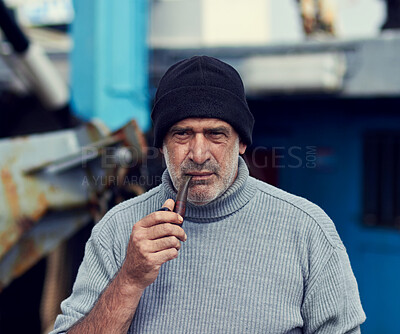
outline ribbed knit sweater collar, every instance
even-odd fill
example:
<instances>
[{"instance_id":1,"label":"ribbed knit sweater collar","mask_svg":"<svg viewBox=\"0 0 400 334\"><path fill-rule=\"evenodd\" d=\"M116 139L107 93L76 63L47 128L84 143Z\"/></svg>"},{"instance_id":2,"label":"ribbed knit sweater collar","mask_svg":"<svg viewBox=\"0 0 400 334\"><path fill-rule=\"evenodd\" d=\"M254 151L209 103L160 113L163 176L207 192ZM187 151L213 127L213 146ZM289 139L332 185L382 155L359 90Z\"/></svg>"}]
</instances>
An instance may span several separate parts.
<instances>
[{"instance_id":1,"label":"ribbed knit sweater collar","mask_svg":"<svg viewBox=\"0 0 400 334\"><path fill-rule=\"evenodd\" d=\"M233 184L219 197L207 204L203 205L195 205L187 202L185 218L195 222L212 222L223 218L235 212L245 206L254 195L256 190L249 176L249 171L244 160L239 156L238 170L238 174ZM166 169L162 176L162 184L160 194L162 203L167 199L171 198L175 200L177 192L174 187L167 169Z\"/></svg>"}]
</instances>

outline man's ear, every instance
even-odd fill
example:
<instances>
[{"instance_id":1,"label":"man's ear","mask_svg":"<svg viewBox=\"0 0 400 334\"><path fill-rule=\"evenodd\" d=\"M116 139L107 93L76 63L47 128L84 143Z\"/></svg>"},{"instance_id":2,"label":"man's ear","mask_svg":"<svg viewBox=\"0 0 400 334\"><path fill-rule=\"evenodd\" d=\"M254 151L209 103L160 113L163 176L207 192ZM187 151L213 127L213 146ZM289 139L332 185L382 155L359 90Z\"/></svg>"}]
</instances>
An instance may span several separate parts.
<instances>
[{"instance_id":1,"label":"man's ear","mask_svg":"<svg viewBox=\"0 0 400 334\"><path fill-rule=\"evenodd\" d=\"M159 148L159 150L161 153L162 155L163 153L163 149L161 148Z\"/></svg>"},{"instance_id":2,"label":"man's ear","mask_svg":"<svg viewBox=\"0 0 400 334\"><path fill-rule=\"evenodd\" d=\"M247 146L247 145L242 142L239 142L239 152L240 154L244 154L246 150Z\"/></svg>"}]
</instances>

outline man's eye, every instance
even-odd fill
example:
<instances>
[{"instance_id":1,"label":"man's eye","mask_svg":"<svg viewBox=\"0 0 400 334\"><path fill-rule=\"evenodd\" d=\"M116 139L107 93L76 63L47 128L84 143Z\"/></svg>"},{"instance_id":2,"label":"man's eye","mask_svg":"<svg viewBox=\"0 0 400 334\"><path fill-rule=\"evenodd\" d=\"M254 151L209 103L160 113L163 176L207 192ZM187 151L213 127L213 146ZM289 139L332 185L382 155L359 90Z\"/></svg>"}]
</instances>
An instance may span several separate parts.
<instances>
[{"instance_id":1,"label":"man's eye","mask_svg":"<svg viewBox=\"0 0 400 334\"><path fill-rule=\"evenodd\" d=\"M224 133L220 132L210 132L210 136L214 138L222 138L220 137L224 136Z\"/></svg>"},{"instance_id":2,"label":"man's eye","mask_svg":"<svg viewBox=\"0 0 400 334\"><path fill-rule=\"evenodd\" d=\"M188 131L177 131L179 132L175 132L175 136L180 137L184 137L190 134L189 133Z\"/></svg>"}]
</instances>

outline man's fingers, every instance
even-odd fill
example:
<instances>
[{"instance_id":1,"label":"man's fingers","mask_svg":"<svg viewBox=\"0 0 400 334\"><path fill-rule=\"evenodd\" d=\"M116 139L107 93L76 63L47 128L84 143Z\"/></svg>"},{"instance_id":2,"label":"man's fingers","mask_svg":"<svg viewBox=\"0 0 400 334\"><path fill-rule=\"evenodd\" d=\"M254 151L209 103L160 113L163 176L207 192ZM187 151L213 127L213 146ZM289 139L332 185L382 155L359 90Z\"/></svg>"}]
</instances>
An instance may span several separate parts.
<instances>
[{"instance_id":1,"label":"man's fingers","mask_svg":"<svg viewBox=\"0 0 400 334\"><path fill-rule=\"evenodd\" d=\"M152 252L159 252L170 248L174 248L178 251L181 247L181 245L179 239L174 236L167 236L169 237L165 237L151 241L152 244L151 249L152 247Z\"/></svg>"},{"instance_id":2,"label":"man's fingers","mask_svg":"<svg viewBox=\"0 0 400 334\"><path fill-rule=\"evenodd\" d=\"M165 207L169 209L171 211L173 211L175 203L172 199L167 199L162 206L163 208Z\"/></svg>"},{"instance_id":3,"label":"man's fingers","mask_svg":"<svg viewBox=\"0 0 400 334\"><path fill-rule=\"evenodd\" d=\"M168 211L156 211L143 218L140 222L140 226L145 227L150 227L163 223L181 224L183 222L183 218L178 214L174 212Z\"/></svg>"},{"instance_id":4,"label":"man's fingers","mask_svg":"<svg viewBox=\"0 0 400 334\"><path fill-rule=\"evenodd\" d=\"M174 248L169 248L156 253L154 253L155 258L155 262L161 265L166 262L173 259L177 258L178 254L178 250Z\"/></svg>"},{"instance_id":5,"label":"man's fingers","mask_svg":"<svg viewBox=\"0 0 400 334\"><path fill-rule=\"evenodd\" d=\"M150 227L146 232L147 232L148 239L153 240L154 240L170 236L173 236L177 238L182 241L186 241L186 235L183 229L179 226L173 224L167 223L163 224L159 224L155 226Z\"/></svg>"}]
</instances>

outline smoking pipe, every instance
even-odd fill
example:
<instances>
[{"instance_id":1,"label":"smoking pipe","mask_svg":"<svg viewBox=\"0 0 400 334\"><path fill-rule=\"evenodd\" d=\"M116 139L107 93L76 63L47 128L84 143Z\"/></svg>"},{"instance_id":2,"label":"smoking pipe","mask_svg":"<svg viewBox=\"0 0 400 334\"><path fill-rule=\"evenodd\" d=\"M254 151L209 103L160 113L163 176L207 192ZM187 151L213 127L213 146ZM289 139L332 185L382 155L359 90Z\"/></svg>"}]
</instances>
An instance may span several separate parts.
<instances>
[{"instance_id":1,"label":"smoking pipe","mask_svg":"<svg viewBox=\"0 0 400 334\"><path fill-rule=\"evenodd\" d=\"M173 212L175 212L182 216L183 219L185 214L186 209L186 205L188 193L189 184L192 177L193 176L188 176L184 182L181 185L178 191ZM162 207L162 208L157 211L171 211L166 207Z\"/></svg>"},{"instance_id":2,"label":"smoking pipe","mask_svg":"<svg viewBox=\"0 0 400 334\"><path fill-rule=\"evenodd\" d=\"M175 204L174 209L173 211L179 214L184 218L185 213L186 209L186 204L187 200L189 183L191 179L191 176L188 176L185 181L181 185L178 191Z\"/></svg>"}]
</instances>

